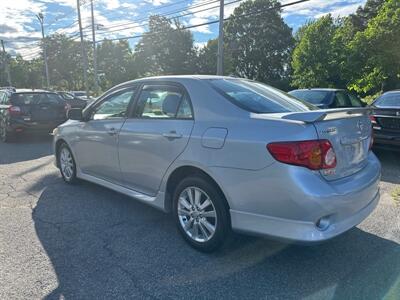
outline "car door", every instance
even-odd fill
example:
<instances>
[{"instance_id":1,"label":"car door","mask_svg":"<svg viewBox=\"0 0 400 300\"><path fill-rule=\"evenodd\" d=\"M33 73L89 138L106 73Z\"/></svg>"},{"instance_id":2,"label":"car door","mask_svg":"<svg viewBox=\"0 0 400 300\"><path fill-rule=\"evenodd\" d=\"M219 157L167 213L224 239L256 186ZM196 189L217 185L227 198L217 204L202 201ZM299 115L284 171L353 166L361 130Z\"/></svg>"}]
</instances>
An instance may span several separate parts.
<instances>
[{"instance_id":1,"label":"car door","mask_svg":"<svg viewBox=\"0 0 400 300\"><path fill-rule=\"evenodd\" d=\"M115 183L121 183L121 176L118 158L117 146L118 138L118 133L126 119L128 108L136 92L136 87L132 87L114 92L95 105L88 113L86 122L82 122L80 130L78 132L78 141L75 146L76 155L81 171L86 174Z\"/></svg>"},{"instance_id":2,"label":"car door","mask_svg":"<svg viewBox=\"0 0 400 300\"><path fill-rule=\"evenodd\" d=\"M122 128L119 135L119 157L122 175L126 186L134 190L150 195L155 195L159 188L162 179L166 171L171 164L184 150L188 142L194 124L192 108L188 94L183 87L172 84L144 84L132 113L131 117L127 119Z\"/></svg>"}]
</instances>

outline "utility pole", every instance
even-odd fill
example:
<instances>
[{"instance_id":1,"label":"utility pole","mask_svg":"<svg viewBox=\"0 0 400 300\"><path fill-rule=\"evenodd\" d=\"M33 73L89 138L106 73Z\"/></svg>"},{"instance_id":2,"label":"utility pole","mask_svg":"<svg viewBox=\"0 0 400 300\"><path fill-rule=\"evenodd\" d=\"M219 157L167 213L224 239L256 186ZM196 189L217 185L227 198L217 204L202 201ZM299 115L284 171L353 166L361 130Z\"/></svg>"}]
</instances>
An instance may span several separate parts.
<instances>
[{"instance_id":1,"label":"utility pole","mask_svg":"<svg viewBox=\"0 0 400 300\"><path fill-rule=\"evenodd\" d=\"M223 67L224 55L224 40L223 42L224 36L223 28L224 22L224 0L220 0L219 24L218 48L217 59L217 75L223 75L224 73Z\"/></svg>"},{"instance_id":2,"label":"utility pole","mask_svg":"<svg viewBox=\"0 0 400 300\"><path fill-rule=\"evenodd\" d=\"M2 40L1 39L1 43L3 54L3 62L5 71L7 75L8 85L11 86L12 86L10 71L8 64L8 60L7 55L5 51L4 41Z\"/></svg>"},{"instance_id":3,"label":"utility pole","mask_svg":"<svg viewBox=\"0 0 400 300\"><path fill-rule=\"evenodd\" d=\"M44 17L43 13L40 12L40 13L36 15L36 16L40 23L41 27L42 37L43 49L45 68L46 78L47 88L51 87L50 86L50 80L48 68L47 53L45 40L44 27Z\"/></svg>"},{"instance_id":4,"label":"utility pole","mask_svg":"<svg viewBox=\"0 0 400 300\"><path fill-rule=\"evenodd\" d=\"M93 51L93 61L94 75L94 79L96 93L98 91L98 87L97 62L97 50L96 45L95 30L94 13L93 0L91 0L91 14L92 32Z\"/></svg>"},{"instance_id":5,"label":"utility pole","mask_svg":"<svg viewBox=\"0 0 400 300\"><path fill-rule=\"evenodd\" d=\"M77 0L77 5L78 21L80 34L81 48L81 54L83 62L83 73L84 83L85 87L86 95L89 96L88 83L87 78L87 74L88 64L85 50L84 46L84 42L82 25L80 9L80 0Z\"/></svg>"}]
</instances>

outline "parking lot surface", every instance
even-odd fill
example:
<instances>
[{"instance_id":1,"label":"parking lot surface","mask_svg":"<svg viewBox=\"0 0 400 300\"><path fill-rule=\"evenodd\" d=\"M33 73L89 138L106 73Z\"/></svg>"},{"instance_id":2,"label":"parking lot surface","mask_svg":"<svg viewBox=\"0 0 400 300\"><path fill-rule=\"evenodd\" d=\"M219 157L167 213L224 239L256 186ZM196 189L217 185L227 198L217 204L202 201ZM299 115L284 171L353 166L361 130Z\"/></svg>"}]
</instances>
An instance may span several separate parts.
<instances>
[{"instance_id":1,"label":"parking lot surface","mask_svg":"<svg viewBox=\"0 0 400 300\"><path fill-rule=\"evenodd\" d=\"M84 182L76 186L70 186L63 183L58 171L53 164L51 141L48 137L25 138L13 144L0 144L0 299L36 299L40 298L57 299L96 299L123 298L146 299L171 299L195 297L203 299L240 298L273 299L347 299L400 299L400 203L396 203L392 194L400 182L400 154L387 151L375 151L383 164L380 202L375 212L356 228L326 243L312 246L290 245L254 237L238 236L220 251L212 254L199 253L186 245L177 232L170 216L125 196L95 185Z\"/></svg>"}]
</instances>

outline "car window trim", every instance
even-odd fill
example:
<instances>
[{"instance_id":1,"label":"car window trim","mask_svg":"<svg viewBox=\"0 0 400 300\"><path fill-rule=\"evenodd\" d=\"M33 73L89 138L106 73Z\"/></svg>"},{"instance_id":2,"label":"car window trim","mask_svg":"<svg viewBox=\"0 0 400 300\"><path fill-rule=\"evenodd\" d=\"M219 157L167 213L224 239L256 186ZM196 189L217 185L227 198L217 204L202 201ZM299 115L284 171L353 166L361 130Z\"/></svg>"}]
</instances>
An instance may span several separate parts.
<instances>
[{"instance_id":1,"label":"car window trim","mask_svg":"<svg viewBox=\"0 0 400 300\"><path fill-rule=\"evenodd\" d=\"M185 87L181 84L176 82L164 81L142 81L139 87L139 91L136 96L131 108L128 114L127 119L148 120L177 120L194 121L194 112L192 102L188 92ZM191 109L192 117L190 118L179 118L175 117L171 118L146 118L135 116L135 111L141 94L144 86L170 86L179 89L182 93L182 98L178 107L179 108L185 96L188 101Z\"/></svg>"}]
</instances>

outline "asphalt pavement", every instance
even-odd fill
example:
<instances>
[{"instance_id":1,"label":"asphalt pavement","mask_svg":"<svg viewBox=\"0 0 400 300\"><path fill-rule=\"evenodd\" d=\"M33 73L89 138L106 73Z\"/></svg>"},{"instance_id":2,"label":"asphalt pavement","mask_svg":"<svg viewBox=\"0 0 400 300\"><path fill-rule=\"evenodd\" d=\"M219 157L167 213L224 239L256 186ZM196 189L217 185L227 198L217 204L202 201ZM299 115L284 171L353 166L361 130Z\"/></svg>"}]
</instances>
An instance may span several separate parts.
<instances>
[{"instance_id":1,"label":"asphalt pavement","mask_svg":"<svg viewBox=\"0 0 400 300\"><path fill-rule=\"evenodd\" d=\"M264 239L237 235L232 242L216 253L208 254L199 253L188 246L179 235L170 216L113 191L85 182L75 186L64 184L58 171L53 164L51 141L48 137L25 138L11 144L0 143L0 299L181 299L185 298L218 299L400 299L400 204L395 202L391 194L400 184L400 154L388 151L375 151L383 164L381 189L382 193L381 201L373 214L357 227L334 239L322 244L311 246L290 245Z\"/></svg>"}]
</instances>

